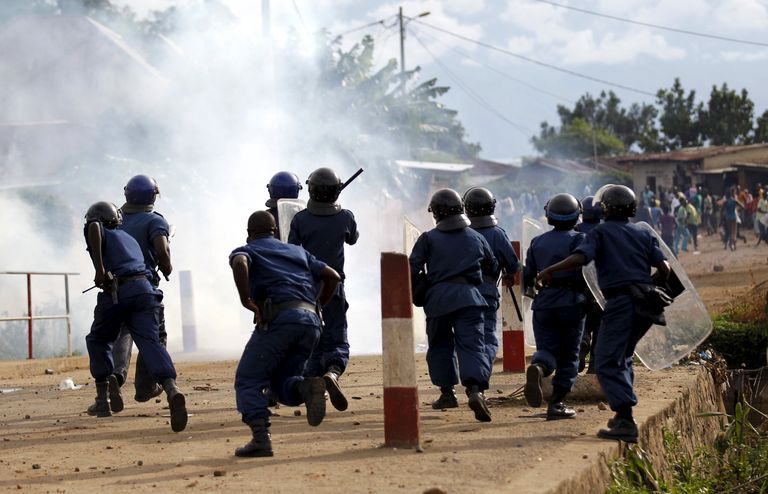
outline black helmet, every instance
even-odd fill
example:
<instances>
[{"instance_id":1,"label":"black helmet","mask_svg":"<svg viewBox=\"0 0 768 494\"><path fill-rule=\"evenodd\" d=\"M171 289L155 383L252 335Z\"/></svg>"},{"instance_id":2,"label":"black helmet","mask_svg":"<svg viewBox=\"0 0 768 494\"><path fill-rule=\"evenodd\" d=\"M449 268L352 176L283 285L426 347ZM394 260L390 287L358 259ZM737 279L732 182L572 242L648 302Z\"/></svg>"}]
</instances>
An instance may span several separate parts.
<instances>
[{"instance_id":1,"label":"black helmet","mask_svg":"<svg viewBox=\"0 0 768 494\"><path fill-rule=\"evenodd\" d=\"M636 210L636 198L634 192L629 188L623 185L611 185L603 191L601 199L601 206L606 216L615 216L627 218L635 216Z\"/></svg>"},{"instance_id":2,"label":"black helmet","mask_svg":"<svg viewBox=\"0 0 768 494\"><path fill-rule=\"evenodd\" d=\"M437 228L442 231L449 231L464 228L470 225L470 221L464 213L464 207L461 198L457 192L451 189L440 189L432 195L428 209L432 213L437 224Z\"/></svg>"},{"instance_id":3,"label":"black helmet","mask_svg":"<svg viewBox=\"0 0 768 494\"><path fill-rule=\"evenodd\" d=\"M311 173L307 181L309 195L314 201L331 203L335 202L341 192L342 184L341 180L334 170L326 167L322 167Z\"/></svg>"},{"instance_id":4,"label":"black helmet","mask_svg":"<svg viewBox=\"0 0 768 494\"><path fill-rule=\"evenodd\" d=\"M491 191L483 187L474 187L469 189L465 192L463 200L467 215L470 217L492 215L495 210L496 200Z\"/></svg>"},{"instance_id":5,"label":"black helmet","mask_svg":"<svg viewBox=\"0 0 768 494\"><path fill-rule=\"evenodd\" d=\"M577 220L581 212L581 205L576 197L567 193L559 193L552 197L545 206L546 217L550 220L566 222Z\"/></svg>"},{"instance_id":6,"label":"black helmet","mask_svg":"<svg viewBox=\"0 0 768 494\"><path fill-rule=\"evenodd\" d=\"M87 211L85 217L86 223L97 222L101 222L105 228L114 229L122 223L122 214L120 209L112 203L103 201L92 204Z\"/></svg>"},{"instance_id":7,"label":"black helmet","mask_svg":"<svg viewBox=\"0 0 768 494\"><path fill-rule=\"evenodd\" d=\"M495 210L496 200L489 189L482 187L474 187L467 190L464 195L463 200L467 216L470 218L473 228L479 228L495 226L498 222L493 214Z\"/></svg>"},{"instance_id":8,"label":"black helmet","mask_svg":"<svg viewBox=\"0 0 768 494\"><path fill-rule=\"evenodd\" d=\"M602 210L599 205L594 205L594 196L586 196L581 200L582 208L582 220L586 222L599 222L602 216Z\"/></svg>"}]
</instances>

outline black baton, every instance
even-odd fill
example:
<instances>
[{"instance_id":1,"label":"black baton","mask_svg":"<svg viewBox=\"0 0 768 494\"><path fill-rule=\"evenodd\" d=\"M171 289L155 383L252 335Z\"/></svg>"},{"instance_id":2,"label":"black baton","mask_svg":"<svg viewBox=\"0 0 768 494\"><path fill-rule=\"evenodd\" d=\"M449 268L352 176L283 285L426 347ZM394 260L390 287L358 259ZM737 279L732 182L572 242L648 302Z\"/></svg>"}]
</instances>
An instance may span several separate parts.
<instances>
[{"instance_id":1,"label":"black baton","mask_svg":"<svg viewBox=\"0 0 768 494\"><path fill-rule=\"evenodd\" d=\"M524 321L515 295L512 287L511 286L507 286L508 289L515 307L520 322Z\"/></svg>"},{"instance_id":2,"label":"black baton","mask_svg":"<svg viewBox=\"0 0 768 494\"><path fill-rule=\"evenodd\" d=\"M354 174L342 185L341 190L345 188L361 174L364 172L363 168L361 168Z\"/></svg>"}]
</instances>

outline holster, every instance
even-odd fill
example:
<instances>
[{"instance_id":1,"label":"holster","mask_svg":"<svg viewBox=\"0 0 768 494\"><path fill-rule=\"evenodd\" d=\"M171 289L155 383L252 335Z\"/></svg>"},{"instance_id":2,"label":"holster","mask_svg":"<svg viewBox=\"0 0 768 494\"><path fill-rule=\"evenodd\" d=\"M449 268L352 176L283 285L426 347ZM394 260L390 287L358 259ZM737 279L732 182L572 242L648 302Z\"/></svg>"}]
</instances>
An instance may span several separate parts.
<instances>
[{"instance_id":1,"label":"holster","mask_svg":"<svg viewBox=\"0 0 768 494\"><path fill-rule=\"evenodd\" d=\"M628 286L628 292L635 304L635 310L638 315L647 319L656 324L666 326L666 321L664 315L664 308L670 305L674 301L663 288L647 284L633 284Z\"/></svg>"}]
</instances>

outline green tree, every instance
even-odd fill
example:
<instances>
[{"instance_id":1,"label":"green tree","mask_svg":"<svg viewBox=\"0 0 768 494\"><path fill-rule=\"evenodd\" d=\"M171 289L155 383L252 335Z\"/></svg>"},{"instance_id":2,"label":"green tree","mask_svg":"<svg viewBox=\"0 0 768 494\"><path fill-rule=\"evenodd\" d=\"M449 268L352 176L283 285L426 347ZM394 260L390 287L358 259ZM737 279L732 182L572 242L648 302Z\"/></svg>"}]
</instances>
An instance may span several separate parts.
<instances>
[{"instance_id":1,"label":"green tree","mask_svg":"<svg viewBox=\"0 0 768 494\"><path fill-rule=\"evenodd\" d=\"M660 89L657 93L657 105L662 108L659 120L662 135L661 140L664 149L671 150L686 147L698 146L702 145L701 126L699 120L699 109L695 101L695 91L691 90L687 95L678 78L676 78L671 89Z\"/></svg>"},{"instance_id":2,"label":"green tree","mask_svg":"<svg viewBox=\"0 0 768 494\"><path fill-rule=\"evenodd\" d=\"M753 137L753 120L754 104L750 99L746 89L742 89L740 93L728 88L724 82L720 88L713 86L707 106L700 106L698 112L703 138L711 145L726 145L743 144L751 142Z\"/></svg>"},{"instance_id":3,"label":"green tree","mask_svg":"<svg viewBox=\"0 0 768 494\"><path fill-rule=\"evenodd\" d=\"M768 143L768 110L765 110L761 116L757 118L755 129L754 138L754 143Z\"/></svg>"},{"instance_id":4,"label":"green tree","mask_svg":"<svg viewBox=\"0 0 768 494\"><path fill-rule=\"evenodd\" d=\"M532 141L536 149L549 157L583 158L592 156L595 150L600 155L612 155L624 152L626 148L623 142L613 134L603 129L594 127L582 118L575 118L569 123L563 124L558 130L543 121L539 137L534 136Z\"/></svg>"}]
</instances>

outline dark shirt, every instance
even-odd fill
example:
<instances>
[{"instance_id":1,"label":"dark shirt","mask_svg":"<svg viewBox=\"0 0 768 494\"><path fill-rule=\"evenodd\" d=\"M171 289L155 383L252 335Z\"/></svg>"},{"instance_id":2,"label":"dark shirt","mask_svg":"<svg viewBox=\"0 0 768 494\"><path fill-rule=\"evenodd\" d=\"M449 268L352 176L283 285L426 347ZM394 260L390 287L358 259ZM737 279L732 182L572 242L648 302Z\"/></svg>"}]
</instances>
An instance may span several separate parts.
<instances>
[{"instance_id":1,"label":"dark shirt","mask_svg":"<svg viewBox=\"0 0 768 494\"><path fill-rule=\"evenodd\" d=\"M124 283L119 285L119 297L129 297L144 293L151 293L156 291L149 281L149 272L147 268L139 245L133 237L124 231L113 229L101 228L102 236L102 260L106 271L111 273L116 278L124 278L144 275L144 278ZM86 244L88 225L85 226Z\"/></svg>"},{"instance_id":2,"label":"dark shirt","mask_svg":"<svg viewBox=\"0 0 768 494\"><path fill-rule=\"evenodd\" d=\"M321 261L327 264L338 272L344 280L344 243L354 245L359 237L357 226L353 213L343 208L336 214L327 216L315 215L305 209L297 213L292 220L290 232L288 238L289 243L301 246Z\"/></svg>"},{"instance_id":3,"label":"dark shirt","mask_svg":"<svg viewBox=\"0 0 768 494\"><path fill-rule=\"evenodd\" d=\"M124 214L122 224L119 228L129 234L138 242L147 268L151 275L151 281L153 285L157 287L159 285L160 277L157 272L157 267L159 259L153 245L154 240L159 236L169 236L169 227L168 223L162 215L154 211L152 212L140 212Z\"/></svg>"},{"instance_id":4,"label":"dark shirt","mask_svg":"<svg viewBox=\"0 0 768 494\"><path fill-rule=\"evenodd\" d=\"M491 248L482 235L469 227L458 230L444 231L433 229L420 235L415 244L409 258L410 267L413 274L423 271L425 266L430 287L427 292L424 310L427 317L435 317L447 314L462 308L471 306L486 307L487 303L478 288L482 281L482 271L493 272L499 269Z\"/></svg>"},{"instance_id":5,"label":"dark shirt","mask_svg":"<svg viewBox=\"0 0 768 494\"><path fill-rule=\"evenodd\" d=\"M505 231L496 225L491 227L479 228L475 230L484 237L488 243L498 264L496 269L488 271L483 270L483 282L479 288L480 292L485 296L497 300L499 299L499 292L496 284L502 269L507 273L516 273L519 268L519 259L512 248L511 243Z\"/></svg>"},{"instance_id":6,"label":"dark shirt","mask_svg":"<svg viewBox=\"0 0 768 494\"><path fill-rule=\"evenodd\" d=\"M576 225L575 230L581 233L586 234L601 223L598 221L585 221Z\"/></svg>"},{"instance_id":7,"label":"dark shirt","mask_svg":"<svg viewBox=\"0 0 768 494\"><path fill-rule=\"evenodd\" d=\"M653 284L650 274L651 267L658 264L666 259L659 246L657 237L644 228L631 223L626 220L607 220L589 233L586 240L575 251L585 256L587 262L594 259L598 277L598 282L601 290L620 287L635 283Z\"/></svg>"},{"instance_id":8,"label":"dark shirt","mask_svg":"<svg viewBox=\"0 0 768 494\"><path fill-rule=\"evenodd\" d=\"M565 259L573 253L584 240L585 234L572 230L552 230L534 238L526 254L526 261L524 275L527 280L533 279L542 270ZM570 284L573 288L563 288L555 286L545 287L538 292L532 305L532 310L551 309L573 306L584 302L583 283L581 267L573 270L558 272L553 275L553 285L560 283Z\"/></svg>"},{"instance_id":9,"label":"dark shirt","mask_svg":"<svg viewBox=\"0 0 768 494\"><path fill-rule=\"evenodd\" d=\"M674 236L675 230L677 225L676 220L674 216L670 214L663 214L660 220L662 235L666 237L670 237Z\"/></svg>"},{"instance_id":10,"label":"dark shirt","mask_svg":"<svg viewBox=\"0 0 768 494\"><path fill-rule=\"evenodd\" d=\"M326 265L302 248L294 245L286 244L272 237L265 237L252 240L245 245L234 250L230 255L230 265L235 256L244 255L248 259L249 269L250 295L253 300L261 301L270 298L274 304L292 301L301 301L315 304L317 296L317 285L321 279L321 273ZM314 313L301 310L286 310L280 312L272 323L293 323L317 325L321 322Z\"/></svg>"}]
</instances>

